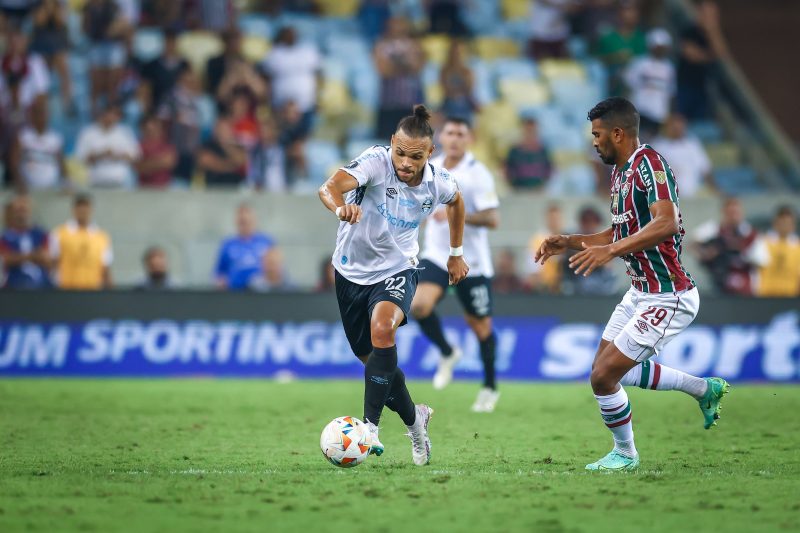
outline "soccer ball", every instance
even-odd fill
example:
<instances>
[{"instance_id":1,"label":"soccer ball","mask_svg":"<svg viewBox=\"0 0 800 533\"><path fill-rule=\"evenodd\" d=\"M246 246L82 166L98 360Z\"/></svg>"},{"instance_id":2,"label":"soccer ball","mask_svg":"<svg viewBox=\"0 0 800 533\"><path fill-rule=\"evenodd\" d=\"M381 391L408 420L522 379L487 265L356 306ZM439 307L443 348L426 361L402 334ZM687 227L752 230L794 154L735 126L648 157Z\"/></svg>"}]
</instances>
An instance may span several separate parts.
<instances>
[{"instance_id":1,"label":"soccer ball","mask_svg":"<svg viewBox=\"0 0 800 533\"><path fill-rule=\"evenodd\" d=\"M338 467L347 468L356 466L363 462L369 454L370 446L370 436L367 426L360 420L354 417L347 416L334 419L323 429L320 439L320 447L323 454L329 462Z\"/></svg>"}]
</instances>

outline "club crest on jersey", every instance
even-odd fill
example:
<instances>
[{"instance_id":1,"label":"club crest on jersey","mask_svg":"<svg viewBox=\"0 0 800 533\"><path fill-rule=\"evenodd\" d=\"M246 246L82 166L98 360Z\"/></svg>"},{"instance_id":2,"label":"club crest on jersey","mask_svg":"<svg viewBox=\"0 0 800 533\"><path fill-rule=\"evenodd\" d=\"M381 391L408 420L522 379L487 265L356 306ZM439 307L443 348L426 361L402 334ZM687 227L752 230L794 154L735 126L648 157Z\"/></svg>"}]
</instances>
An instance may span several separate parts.
<instances>
[{"instance_id":1,"label":"club crest on jersey","mask_svg":"<svg viewBox=\"0 0 800 533\"><path fill-rule=\"evenodd\" d=\"M394 199L397 194L397 189L396 189L392 187L388 187L386 190L386 196L392 199Z\"/></svg>"},{"instance_id":2,"label":"club crest on jersey","mask_svg":"<svg viewBox=\"0 0 800 533\"><path fill-rule=\"evenodd\" d=\"M667 175L665 171L655 171L654 173L654 177L656 182L661 184L665 184L667 180Z\"/></svg>"},{"instance_id":3,"label":"club crest on jersey","mask_svg":"<svg viewBox=\"0 0 800 533\"><path fill-rule=\"evenodd\" d=\"M421 209L423 214L425 214L429 212L432 208L433 204L433 200L431 197L427 197L422 204Z\"/></svg>"},{"instance_id":4,"label":"club crest on jersey","mask_svg":"<svg viewBox=\"0 0 800 533\"><path fill-rule=\"evenodd\" d=\"M630 184L626 182L622 189L622 197L626 199L630 189Z\"/></svg>"}]
</instances>

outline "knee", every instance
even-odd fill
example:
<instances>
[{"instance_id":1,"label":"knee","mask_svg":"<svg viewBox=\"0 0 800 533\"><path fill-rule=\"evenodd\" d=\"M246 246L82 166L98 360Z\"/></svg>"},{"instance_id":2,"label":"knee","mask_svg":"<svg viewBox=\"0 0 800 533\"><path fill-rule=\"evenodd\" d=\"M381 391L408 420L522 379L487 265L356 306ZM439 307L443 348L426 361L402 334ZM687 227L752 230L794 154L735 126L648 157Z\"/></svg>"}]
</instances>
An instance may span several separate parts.
<instances>
[{"instance_id":1,"label":"knee","mask_svg":"<svg viewBox=\"0 0 800 533\"><path fill-rule=\"evenodd\" d=\"M371 341L374 347L387 348L393 346L395 343L394 339L395 329L394 325L391 320L378 319L371 322Z\"/></svg>"},{"instance_id":2,"label":"knee","mask_svg":"<svg viewBox=\"0 0 800 533\"><path fill-rule=\"evenodd\" d=\"M604 395L613 393L617 383L610 372L601 365L595 364L592 369L590 377L590 383L595 394Z\"/></svg>"}]
</instances>

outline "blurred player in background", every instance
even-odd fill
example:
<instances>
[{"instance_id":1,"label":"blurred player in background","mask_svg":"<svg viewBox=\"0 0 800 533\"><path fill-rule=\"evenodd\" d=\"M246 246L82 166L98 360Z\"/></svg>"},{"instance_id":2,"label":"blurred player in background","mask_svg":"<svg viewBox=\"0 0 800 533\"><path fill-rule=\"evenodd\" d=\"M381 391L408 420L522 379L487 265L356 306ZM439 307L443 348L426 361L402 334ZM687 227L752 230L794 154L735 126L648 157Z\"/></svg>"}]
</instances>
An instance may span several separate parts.
<instances>
[{"instance_id":1,"label":"blurred player in background","mask_svg":"<svg viewBox=\"0 0 800 533\"><path fill-rule=\"evenodd\" d=\"M466 211L464 237L465 256L471 265L468 277L454 288L465 313L465 319L480 342L480 354L484 367L483 385L471 409L476 412L492 412L499 398L495 376L495 361L496 339L491 319L492 305L491 279L494 274L487 230L497 228L499 221L498 209L499 204L492 173L467 150L472 139L469 123L459 118L448 118L444 123L440 138L443 153L430 160L433 165L447 169L456 180L464 200ZM425 244L420 265L419 284L410 309L425 334L438 348L442 356L433 380L434 389L444 389L452 379L454 366L462 356L461 348L451 346L445 338L440 320L434 309L448 289L447 255L449 236L446 209L438 209L426 223Z\"/></svg>"},{"instance_id":2,"label":"blurred player in background","mask_svg":"<svg viewBox=\"0 0 800 533\"><path fill-rule=\"evenodd\" d=\"M353 352L365 365L364 419L371 433L371 453L382 455L384 448L378 437L378 426L384 405L399 414L408 429L412 444L412 457L415 464L424 465L430 461L430 441L426 430L433 411L426 404L414 405L406 385L404 374L397 364L396 329L406 323L417 284L419 224L441 204L446 204L450 238L450 252L447 264L449 283L456 284L464 279L469 269L463 258L464 204L455 182L446 171L434 167L429 161L433 148L433 132L429 122L430 114L424 106L418 104L411 115L400 120L389 146L373 146L329 178L319 191L322 202L340 221L332 263L335 269L336 293L345 332Z\"/></svg>"},{"instance_id":3,"label":"blurred player in background","mask_svg":"<svg viewBox=\"0 0 800 533\"><path fill-rule=\"evenodd\" d=\"M535 260L544 263L549 257L571 250L581 250L569 258L570 267L578 274L588 275L618 256L625 261L632 285L614 311L603 333L591 372L591 384L605 423L612 432L615 444L614 449L603 458L586 466L586 470L629 470L638 467L639 457L634 443L631 408L623 384L658 390L681 390L697 399L705 419L704 428L709 429L719 417L721 399L730 386L721 378L698 378L650 361L673 337L688 327L699 311L699 297L695 282L682 265L680 257L684 232L680 211L676 179L666 161L648 145L639 143L639 115L633 104L623 98L613 97L599 103L587 114L592 125L593 145L604 164L613 164L611 187L612 226L604 231L590 235L556 235L546 238L537 252Z\"/></svg>"}]
</instances>

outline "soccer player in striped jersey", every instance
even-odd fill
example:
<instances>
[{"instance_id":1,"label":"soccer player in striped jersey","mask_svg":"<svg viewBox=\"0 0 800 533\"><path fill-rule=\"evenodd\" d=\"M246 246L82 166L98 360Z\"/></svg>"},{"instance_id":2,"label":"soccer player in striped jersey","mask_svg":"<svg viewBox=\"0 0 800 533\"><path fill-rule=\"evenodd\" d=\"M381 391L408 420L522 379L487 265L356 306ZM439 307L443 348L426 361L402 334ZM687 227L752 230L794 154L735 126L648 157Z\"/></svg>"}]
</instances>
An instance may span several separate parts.
<instances>
[{"instance_id":1,"label":"soccer player in striped jersey","mask_svg":"<svg viewBox=\"0 0 800 533\"><path fill-rule=\"evenodd\" d=\"M586 276L618 256L625 261L632 285L614 311L603 333L591 373L591 384L604 421L612 433L615 445L611 452L599 460L586 466L586 470L629 470L638 467L639 457L634 444L631 408L623 385L662 390L681 390L697 399L705 419L704 428L709 429L719 417L721 399L730 386L721 378L698 378L651 361L662 347L691 323L699 310L699 297L695 282L683 266L680 257L684 231L680 212L676 179L664 158L648 145L638 143L639 115L633 104L623 98L613 97L598 103L588 114L592 127L593 145L604 163L614 165L611 178L611 227L600 233L589 235L559 235L547 237L538 250L534 260L543 263L550 257L571 250L580 250L569 258L569 265L576 273Z\"/></svg>"}]
</instances>

